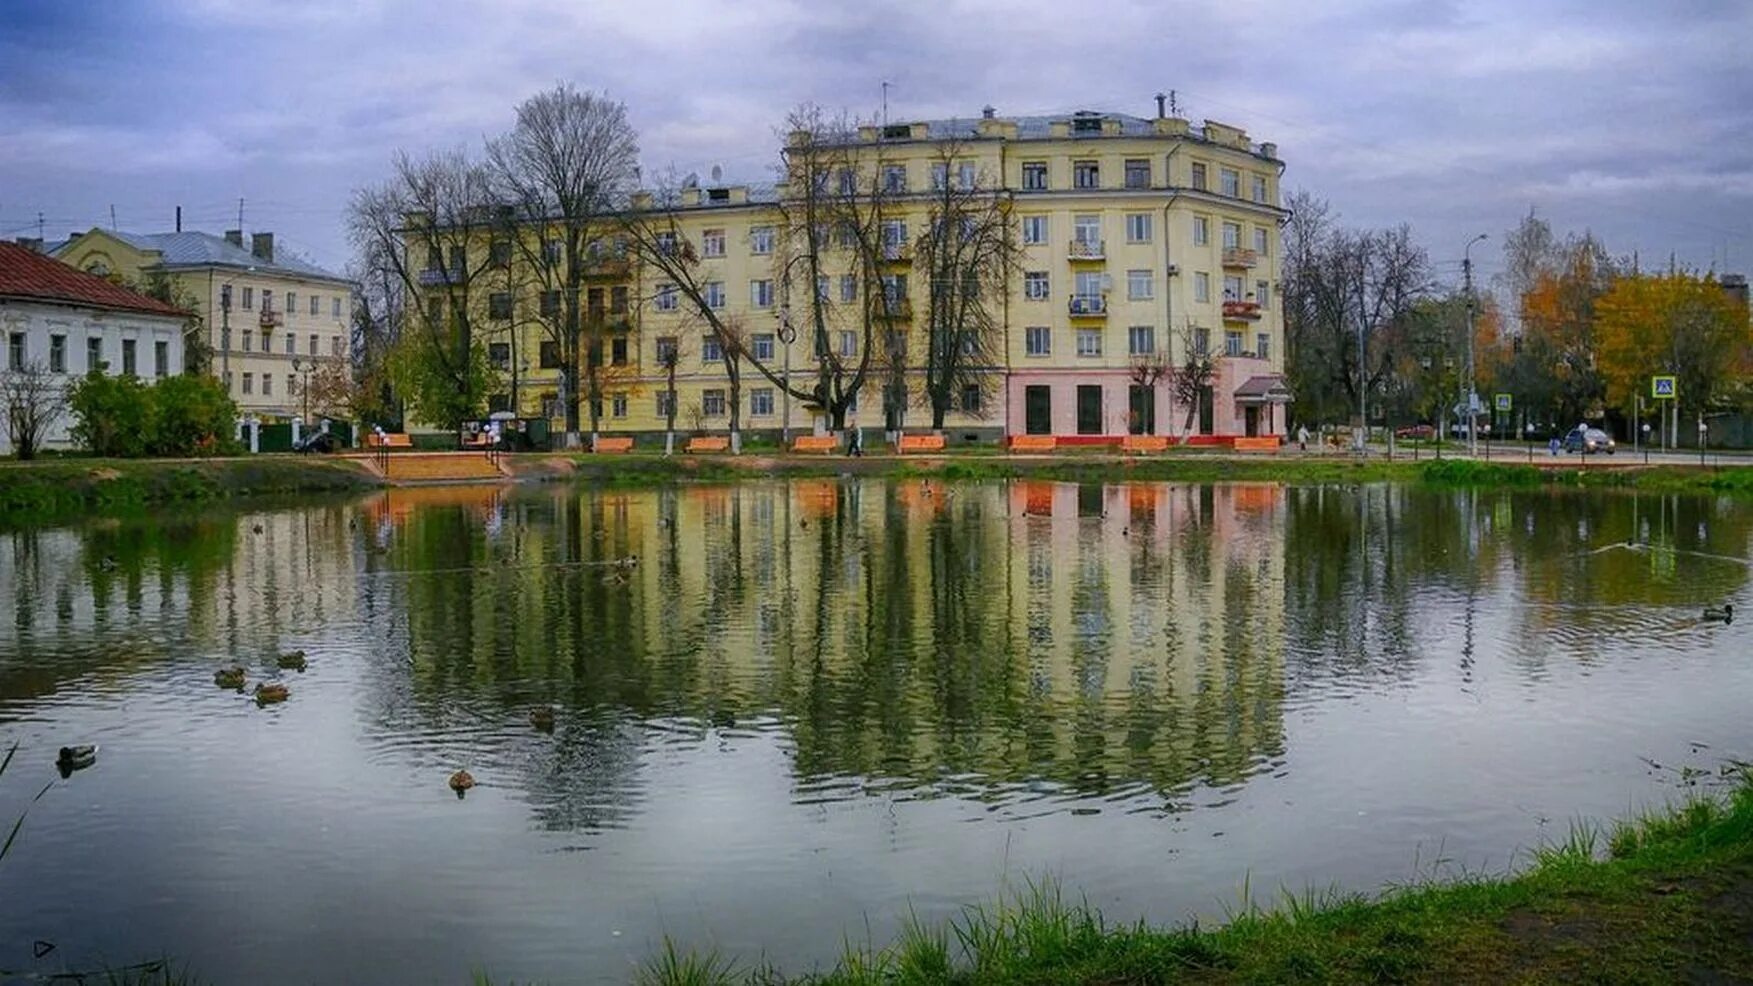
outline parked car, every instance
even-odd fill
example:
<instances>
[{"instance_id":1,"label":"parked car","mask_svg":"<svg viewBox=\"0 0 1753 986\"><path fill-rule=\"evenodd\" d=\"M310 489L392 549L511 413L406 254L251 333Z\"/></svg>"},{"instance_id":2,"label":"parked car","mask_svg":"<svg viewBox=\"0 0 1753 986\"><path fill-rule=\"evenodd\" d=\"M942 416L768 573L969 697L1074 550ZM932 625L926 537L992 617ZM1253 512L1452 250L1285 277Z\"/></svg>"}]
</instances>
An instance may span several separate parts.
<instances>
[{"instance_id":1,"label":"parked car","mask_svg":"<svg viewBox=\"0 0 1753 986\"><path fill-rule=\"evenodd\" d=\"M294 451L303 454L315 453L322 454L329 454L335 452L339 447L339 441L334 435L326 431L315 431L301 438L294 446Z\"/></svg>"},{"instance_id":2,"label":"parked car","mask_svg":"<svg viewBox=\"0 0 1753 986\"><path fill-rule=\"evenodd\" d=\"M1600 452L1615 454L1615 441L1602 429L1583 426L1578 426L1570 431L1563 440L1562 449L1566 452L1580 452L1586 454Z\"/></svg>"},{"instance_id":3,"label":"parked car","mask_svg":"<svg viewBox=\"0 0 1753 986\"><path fill-rule=\"evenodd\" d=\"M1435 426L1428 424L1419 424L1397 428L1394 434L1397 439L1410 439L1429 440L1435 437Z\"/></svg>"}]
</instances>

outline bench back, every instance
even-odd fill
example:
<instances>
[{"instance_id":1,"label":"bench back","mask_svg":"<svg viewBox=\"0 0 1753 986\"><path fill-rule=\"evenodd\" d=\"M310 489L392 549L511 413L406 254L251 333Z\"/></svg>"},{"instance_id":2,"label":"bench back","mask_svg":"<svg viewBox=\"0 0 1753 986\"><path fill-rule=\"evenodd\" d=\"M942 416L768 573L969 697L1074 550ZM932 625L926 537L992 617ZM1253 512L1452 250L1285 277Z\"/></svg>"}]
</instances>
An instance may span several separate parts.
<instances>
[{"instance_id":1,"label":"bench back","mask_svg":"<svg viewBox=\"0 0 1753 986\"><path fill-rule=\"evenodd\" d=\"M1234 439L1234 450L1241 451L1276 452L1280 446L1280 439L1274 435L1264 437L1238 437Z\"/></svg>"},{"instance_id":2,"label":"bench back","mask_svg":"<svg viewBox=\"0 0 1753 986\"><path fill-rule=\"evenodd\" d=\"M634 439L630 437L599 437L596 442L596 451L600 453L621 453L630 452L634 446Z\"/></svg>"},{"instance_id":3,"label":"bench back","mask_svg":"<svg viewBox=\"0 0 1753 986\"><path fill-rule=\"evenodd\" d=\"M698 452L727 451L729 447L729 439L725 436L698 436L690 438L685 448L685 452Z\"/></svg>"},{"instance_id":4,"label":"bench back","mask_svg":"<svg viewBox=\"0 0 1753 986\"><path fill-rule=\"evenodd\" d=\"M1169 446L1169 437L1160 435L1128 435L1123 437L1121 447L1123 451L1132 452L1150 452L1165 451Z\"/></svg>"},{"instance_id":5,"label":"bench back","mask_svg":"<svg viewBox=\"0 0 1753 986\"><path fill-rule=\"evenodd\" d=\"M1011 450L1038 451L1050 451L1056 447L1056 437L1051 435L1016 435L1010 437L1009 442Z\"/></svg>"},{"instance_id":6,"label":"bench back","mask_svg":"<svg viewBox=\"0 0 1753 986\"><path fill-rule=\"evenodd\" d=\"M899 447L900 452L944 450L945 446L945 438L940 434L905 434L901 436Z\"/></svg>"}]
</instances>

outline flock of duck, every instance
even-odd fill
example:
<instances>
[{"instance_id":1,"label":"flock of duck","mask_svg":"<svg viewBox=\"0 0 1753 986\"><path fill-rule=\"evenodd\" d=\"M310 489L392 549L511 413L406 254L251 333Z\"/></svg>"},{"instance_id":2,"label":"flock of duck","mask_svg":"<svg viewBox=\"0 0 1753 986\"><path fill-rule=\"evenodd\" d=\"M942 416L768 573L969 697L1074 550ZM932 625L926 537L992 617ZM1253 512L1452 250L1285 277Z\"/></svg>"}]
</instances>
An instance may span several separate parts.
<instances>
[{"instance_id":1,"label":"flock of duck","mask_svg":"<svg viewBox=\"0 0 1753 986\"><path fill-rule=\"evenodd\" d=\"M280 682L258 682L251 693L259 707L286 701L291 695L290 686ZM240 664L214 671L214 680L216 687L241 692L246 689L248 673ZM277 666L281 669L302 672L308 667L307 657L303 649L280 654L277 659Z\"/></svg>"}]
</instances>

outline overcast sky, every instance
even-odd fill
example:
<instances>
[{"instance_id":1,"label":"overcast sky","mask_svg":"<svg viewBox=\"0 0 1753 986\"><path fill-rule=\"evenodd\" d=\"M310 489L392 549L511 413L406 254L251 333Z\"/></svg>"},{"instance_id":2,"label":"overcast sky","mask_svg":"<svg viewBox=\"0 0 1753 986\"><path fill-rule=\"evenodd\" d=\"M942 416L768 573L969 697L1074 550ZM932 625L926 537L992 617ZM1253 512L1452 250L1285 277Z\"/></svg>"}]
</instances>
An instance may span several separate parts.
<instances>
[{"instance_id":1,"label":"overcast sky","mask_svg":"<svg viewBox=\"0 0 1753 986\"><path fill-rule=\"evenodd\" d=\"M1447 279L1457 277L1462 246L1477 231L1493 234L1475 258L1494 270L1503 233L1532 208L1562 229L1594 228L1614 251L1742 272L1753 268L1753 5L1745 0L1227 0L1223 3L971 0L843 5L827 0L343 0L78 3L67 0L0 0L0 236L35 235L40 212L50 238L110 222L132 231L168 230L180 203L186 228L230 229L242 196L246 229L276 231L281 242L337 270L349 259L342 218L351 188L380 178L391 151L471 144L508 127L518 100L561 79L623 99L640 134L646 173L672 165L749 181L770 178L778 144L773 131L787 109L803 99L873 115L889 80L891 119L972 114L990 102L1004 115L1094 109L1152 115L1156 91L1174 89L1186 116L1228 121L1279 145L1287 184L1326 196L1345 221L1365 226L1409 222Z\"/></svg>"}]
</instances>

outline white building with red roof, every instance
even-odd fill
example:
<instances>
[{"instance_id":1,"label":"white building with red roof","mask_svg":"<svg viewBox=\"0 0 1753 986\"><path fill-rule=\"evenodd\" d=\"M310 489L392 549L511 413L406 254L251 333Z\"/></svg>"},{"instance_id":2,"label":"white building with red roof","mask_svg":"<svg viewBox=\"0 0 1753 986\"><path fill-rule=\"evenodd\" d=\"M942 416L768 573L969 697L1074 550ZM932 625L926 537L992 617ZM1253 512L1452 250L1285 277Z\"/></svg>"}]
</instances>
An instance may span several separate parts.
<instances>
[{"instance_id":1,"label":"white building with red roof","mask_svg":"<svg viewBox=\"0 0 1753 986\"><path fill-rule=\"evenodd\" d=\"M5 342L0 374L43 374L63 387L94 369L111 374L132 374L148 381L184 372L184 329L190 315L171 305L119 285L103 277L77 270L27 247L0 242L0 339ZM49 428L44 447L67 447L72 420L64 413ZM11 439L0 419L0 454L12 454Z\"/></svg>"}]
</instances>

